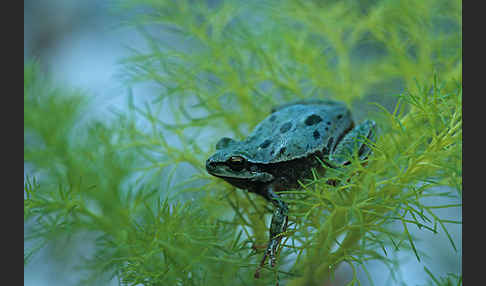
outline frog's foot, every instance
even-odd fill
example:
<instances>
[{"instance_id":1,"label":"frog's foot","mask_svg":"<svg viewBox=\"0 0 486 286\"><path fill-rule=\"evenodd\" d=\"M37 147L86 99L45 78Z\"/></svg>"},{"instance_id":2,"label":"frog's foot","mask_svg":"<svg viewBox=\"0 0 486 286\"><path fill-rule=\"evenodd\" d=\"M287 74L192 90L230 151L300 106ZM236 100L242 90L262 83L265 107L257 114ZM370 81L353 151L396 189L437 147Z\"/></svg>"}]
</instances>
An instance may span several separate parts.
<instances>
[{"instance_id":1,"label":"frog's foot","mask_svg":"<svg viewBox=\"0 0 486 286\"><path fill-rule=\"evenodd\" d=\"M254 274L254 278L258 279L260 276L260 272L264 265L267 257L269 253L268 246L267 249L266 249L263 257L261 261L259 266L257 268Z\"/></svg>"},{"instance_id":2,"label":"frog's foot","mask_svg":"<svg viewBox=\"0 0 486 286\"><path fill-rule=\"evenodd\" d=\"M275 266L276 259L275 254L276 256L276 251L280 241L280 239L276 238L278 239L272 239L269 243L266 249L260 264L256 270L254 276L255 278L259 278L261 269L262 269L265 264L265 262L268 256L270 259L270 264L272 268Z\"/></svg>"},{"instance_id":3,"label":"frog's foot","mask_svg":"<svg viewBox=\"0 0 486 286\"><path fill-rule=\"evenodd\" d=\"M275 207L270 226L269 234L270 240L268 244L265 252L261 262L255 273L255 278L259 278L259 273L261 269L264 265L268 255L270 257L270 261L271 267L275 267L276 255L277 249L282 238L283 234L286 230L288 222L288 207L286 203L282 201L280 197L274 191L273 186L270 186L266 191L266 197Z\"/></svg>"},{"instance_id":4,"label":"frog's foot","mask_svg":"<svg viewBox=\"0 0 486 286\"><path fill-rule=\"evenodd\" d=\"M254 276L255 278L259 278L260 272L264 265L267 258L268 256L270 260L270 265L272 268L275 267L276 263L276 258L277 250L283 236L283 233L287 230L288 220L286 216L284 226L282 232L277 235L272 237L266 248L264 255L260 263L260 264L256 270Z\"/></svg>"}]
</instances>

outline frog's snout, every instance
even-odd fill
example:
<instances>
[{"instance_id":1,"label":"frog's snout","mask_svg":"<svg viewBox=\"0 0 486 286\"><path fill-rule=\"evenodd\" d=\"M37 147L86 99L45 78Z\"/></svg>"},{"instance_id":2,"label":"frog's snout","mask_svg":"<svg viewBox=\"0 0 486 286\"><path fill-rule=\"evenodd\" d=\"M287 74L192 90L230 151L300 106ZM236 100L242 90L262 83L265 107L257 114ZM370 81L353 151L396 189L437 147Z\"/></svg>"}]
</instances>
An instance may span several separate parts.
<instances>
[{"instance_id":1,"label":"frog's snout","mask_svg":"<svg viewBox=\"0 0 486 286\"><path fill-rule=\"evenodd\" d=\"M215 170L216 168L216 164L209 159L207 160L206 161L206 170L209 172L211 172Z\"/></svg>"}]
</instances>

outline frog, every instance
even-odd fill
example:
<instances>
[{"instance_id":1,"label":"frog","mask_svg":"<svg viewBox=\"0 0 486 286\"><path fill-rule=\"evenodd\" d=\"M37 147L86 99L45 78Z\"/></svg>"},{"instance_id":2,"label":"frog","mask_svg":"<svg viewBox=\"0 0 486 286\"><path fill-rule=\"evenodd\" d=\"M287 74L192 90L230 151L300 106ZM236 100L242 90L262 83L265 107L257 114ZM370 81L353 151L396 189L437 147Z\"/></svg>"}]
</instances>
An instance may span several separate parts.
<instances>
[{"instance_id":1,"label":"frog","mask_svg":"<svg viewBox=\"0 0 486 286\"><path fill-rule=\"evenodd\" d=\"M265 264L265 260L269 257L271 267L275 267L277 249L287 228L289 209L287 203L283 201L281 195L287 190L299 188L299 181L312 178L313 169L323 174L327 168L344 168L354 160L365 161L372 152L371 142L375 142L376 124L373 120L366 120L355 126L351 113L345 103L333 100L319 99L309 99L291 102L274 107L268 116L261 121L246 138L240 141L227 137L221 138L216 144L216 152L206 160L206 170L211 175L224 180L235 187L261 196L273 205L274 209L269 228L269 240L259 266L255 272L255 278L259 277L260 270Z\"/></svg>"}]
</instances>

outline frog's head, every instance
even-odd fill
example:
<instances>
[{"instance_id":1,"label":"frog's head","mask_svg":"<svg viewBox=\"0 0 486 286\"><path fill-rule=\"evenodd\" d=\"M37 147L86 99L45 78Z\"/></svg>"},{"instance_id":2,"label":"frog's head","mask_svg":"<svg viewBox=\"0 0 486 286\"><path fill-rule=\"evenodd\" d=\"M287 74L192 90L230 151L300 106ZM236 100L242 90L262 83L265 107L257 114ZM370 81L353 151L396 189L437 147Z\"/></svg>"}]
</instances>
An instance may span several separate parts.
<instances>
[{"instance_id":1,"label":"frog's head","mask_svg":"<svg viewBox=\"0 0 486 286\"><path fill-rule=\"evenodd\" d=\"M258 163L251 160L245 149L244 143L234 140L230 138L224 137L216 144L216 153L211 156L206 162L206 169L208 173L214 176L222 178L231 184L239 188L246 189L257 183L268 183L274 179L273 175L262 170L262 169Z\"/></svg>"}]
</instances>

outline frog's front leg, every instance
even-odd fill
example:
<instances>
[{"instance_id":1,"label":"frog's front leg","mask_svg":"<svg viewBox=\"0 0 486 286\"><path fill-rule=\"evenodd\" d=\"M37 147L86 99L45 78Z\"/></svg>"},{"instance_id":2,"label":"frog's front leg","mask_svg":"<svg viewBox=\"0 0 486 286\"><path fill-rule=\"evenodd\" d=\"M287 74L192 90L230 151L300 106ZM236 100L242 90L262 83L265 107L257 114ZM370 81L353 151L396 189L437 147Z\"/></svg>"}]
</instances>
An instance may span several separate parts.
<instances>
[{"instance_id":1,"label":"frog's front leg","mask_svg":"<svg viewBox=\"0 0 486 286\"><path fill-rule=\"evenodd\" d=\"M266 192L266 198L271 201L275 208L272 218L269 233L270 239L261 262L255 273L255 277L258 278L260 270L263 266L268 255L270 259L271 268L275 266L276 257L275 257L278 246L282 238L282 234L286 229L288 221L288 207L286 203L282 201L280 197L276 194L273 187L269 186Z\"/></svg>"}]
</instances>

